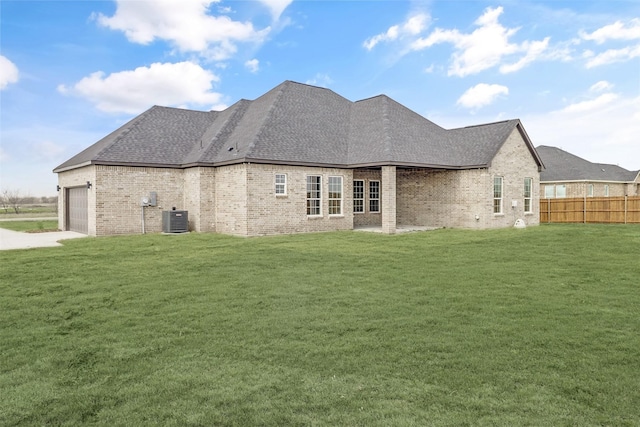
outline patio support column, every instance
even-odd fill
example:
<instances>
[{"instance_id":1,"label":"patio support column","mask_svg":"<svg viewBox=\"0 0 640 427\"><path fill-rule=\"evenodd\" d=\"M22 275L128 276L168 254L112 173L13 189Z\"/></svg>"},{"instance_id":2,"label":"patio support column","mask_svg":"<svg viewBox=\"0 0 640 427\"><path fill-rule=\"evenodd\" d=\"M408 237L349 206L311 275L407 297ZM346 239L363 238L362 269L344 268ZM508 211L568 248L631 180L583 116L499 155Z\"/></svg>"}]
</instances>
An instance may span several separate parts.
<instances>
[{"instance_id":1,"label":"patio support column","mask_svg":"<svg viewBox=\"0 0 640 427\"><path fill-rule=\"evenodd\" d=\"M395 234L396 230L396 166L383 166L381 173L381 210L382 232L386 234Z\"/></svg>"}]
</instances>

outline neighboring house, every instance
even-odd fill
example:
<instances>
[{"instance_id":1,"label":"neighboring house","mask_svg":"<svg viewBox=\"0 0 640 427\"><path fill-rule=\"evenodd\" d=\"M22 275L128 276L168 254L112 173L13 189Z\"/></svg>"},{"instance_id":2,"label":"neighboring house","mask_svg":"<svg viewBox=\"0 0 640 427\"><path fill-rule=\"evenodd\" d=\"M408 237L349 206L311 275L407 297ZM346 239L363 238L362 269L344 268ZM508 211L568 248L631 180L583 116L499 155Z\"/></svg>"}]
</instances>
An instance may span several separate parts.
<instances>
[{"instance_id":1,"label":"neighboring house","mask_svg":"<svg viewBox=\"0 0 640 427\"><path fill-rule=\"evenodd\" d=\"M545 166L540 175L540 190L541 198L609 197L620 196L633 196L640 195L640 171L630 171L616 165L596 163L592 163L586 160L558 148L547 146L538 146L537 150Z\"/></svg>"},{"instance_id":2,"label":"neighboring house","mask_svg":"<svg viewBox=\"0 0 640 427\"><path fill-rule=\"evenodd\" d=\"M355 229L359 227L380 227L384 233L394 233L400 225L474 228L509 227L520 217L528 224L539 224L539 172L543 165L519 119L447 131L384 95L353 102L327 89L286 81L253 101L241 100L223 111L202 112L155 106L56 168L60 190L59 228L95 235L125 234L162 231L162 210L187 210L190 230L247 236ZM157 194L157 202L142 206L141 200Z\"/></svg>"}]
</instances>

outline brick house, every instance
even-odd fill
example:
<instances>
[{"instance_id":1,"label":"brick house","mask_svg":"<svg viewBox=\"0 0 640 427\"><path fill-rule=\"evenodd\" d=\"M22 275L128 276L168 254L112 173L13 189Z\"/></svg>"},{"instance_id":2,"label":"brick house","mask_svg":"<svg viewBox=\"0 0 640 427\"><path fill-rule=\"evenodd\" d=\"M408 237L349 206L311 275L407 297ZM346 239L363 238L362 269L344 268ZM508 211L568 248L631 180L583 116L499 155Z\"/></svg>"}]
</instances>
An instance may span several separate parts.
<instances>
[{"instance_id":1,"label":"brick house","mask_svg":"<svg viewBox=\"0 0 640 427\"><path fill-rule=\"evenodd\" d=\"M225 110L205 112L155 106L54 169L60 186L59 228L75 230L94 236L162 231L162 212L174 208L188 211L190 230L248 236L354 229L360 227L380 227L384 233L394 233L401 225L473 228L509 227L520 217L529 225L539 224L539 173L543 165L519 119L450 130L444 129L384 95L353 102L327 89L286 81L253 101L241 100ZM156 203L141 205L148 196L156 196Z\"/></svg>"},{"instance_id":2,"label":"brick house","mask_svg":"<svg viewBox=\"0 0 640 427\"><path fill-rule=\"evenodd\" d=\"M640 171L630 171L619 166L610 164L593 163L558 148L547 146L538 146L537 150L545 165L545 170L540 173L540 193L542 198L610 197L625 196L635 196L640 195Z\"/></svg>"}]
</instances>

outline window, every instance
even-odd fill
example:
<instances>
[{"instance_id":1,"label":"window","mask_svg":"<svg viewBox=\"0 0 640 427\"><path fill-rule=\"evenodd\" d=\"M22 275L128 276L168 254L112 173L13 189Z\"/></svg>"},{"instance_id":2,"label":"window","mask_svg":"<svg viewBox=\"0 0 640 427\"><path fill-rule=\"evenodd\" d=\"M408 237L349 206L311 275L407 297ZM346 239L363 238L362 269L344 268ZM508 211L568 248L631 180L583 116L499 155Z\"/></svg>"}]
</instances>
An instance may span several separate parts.
<instances>
[{"instance_id":1,"label":"window","mask_svg":"<svg viewBox=\"0 0 640 427\"><path fill-rule=\"evenodd\" d=\"M604 195L605 197L609 197L609 185L605 185L604 188Z\"/></svg>"},{"instance_id":2,"label":"window","mask_svg":"<svg viewBox=\"0 0 640 427\"><path fill-rule=\"evenodd\" d=\"M493 203L493 214L502 214L502 208L503 186L503 177L494 177Z\"/></svg>"},{"instance_id":3,"label":"window","mask_svg":"<svg viewBox=\"0 0 640 427\"><path fill-rule=\"evenodd\" d=\"M380 181L369 181L369 211L375 213L380 212Z\"/></svg>"},{"instance_id":4,"label":"window","mask_svg":"<svg viewBox=\"0 0 640 427\"><path fill-rule=\"evenodd\" d=\"M545 188L545 198L549 199L555 197L555 186L553 185L546 185Z\"/></svg>"},{"instance_id":5,"label":"window","mask_svg":"<svg viewBox=\"0 0 640 427\"><path fill-rule=\"evenodd\" d=\"M594 195L594 186L593 184L589 184L588 187L588 197L593 197Z\"/></svg>"},{"instance_id":6,"label":"window","mask_svg":"<svg viewBox=\"0 0 640 427\"><path fill-rule=\"evenodd\" d=\"M354 213L364 213L364 180L353 180L353 209Z\"/></svg>"},{"instance_id":7,"label":"window","mask_svg":"<svg viewBox=\"0 0 640 427\"><path fill-rule=\"evenodd\" d=\"M532 213L532 191L533 179L531 178L524 178L524 212L527 213Z\"/></svg>"},{"instance_id":8,"label":"window","mask_svg":"<svg viewBox=\"0 0 640 427\"><path fill-rule=\"evenodd\" d=\"M342 215L343 193L343 178L340 176L329 176L329 193L328 197L329 207L329 215Z\"/></svg>"},{"instance_id":9,"label":"window","mask_svg":"<svg viewBox=\"0 0 640 427\"><path fill-rule=\"evenodd\" d=\"M278 195L284 195L288 194L286 193L287 175L285 174L276 174L275 177L275 194Z\"/></svg>"},{"instance_id":10,"label":"window","mask_svg":"<svg viewBox=\"0 0 640 427\"><path fill-rule=\"evenodd\" d=\"M321 216L321 176L317 176L307 176L307 216Z\"/></svg>"},{"instance_id":11,"label":"window","mask_svg":"<svg viewBox=\"0 0 640 427\"><path fill-rule=\"evenodd\" d=\"M556 197L559 198L565 198L566 196L566 185L557 185L556 188Z\"/></svg>"}]
</instances>

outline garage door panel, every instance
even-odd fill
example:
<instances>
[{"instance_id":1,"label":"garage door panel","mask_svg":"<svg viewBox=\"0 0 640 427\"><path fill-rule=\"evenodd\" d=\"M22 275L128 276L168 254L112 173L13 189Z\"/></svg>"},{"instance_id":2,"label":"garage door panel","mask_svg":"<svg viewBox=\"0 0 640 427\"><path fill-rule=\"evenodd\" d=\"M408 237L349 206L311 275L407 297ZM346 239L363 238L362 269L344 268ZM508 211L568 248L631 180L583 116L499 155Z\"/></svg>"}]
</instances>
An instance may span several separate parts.
<instances>
[{"instance_id":1,"label":"garage door panel","mask_svg":"<svg viewBox=\"0 0 640 427\"><path fill-rule=\"evenodd\" d=\"M71 188L67 189L67 229L73 231L85 234L88 234L88 196L86 187L78 187L76 188Z\"/></svg>"}]
</instances>

